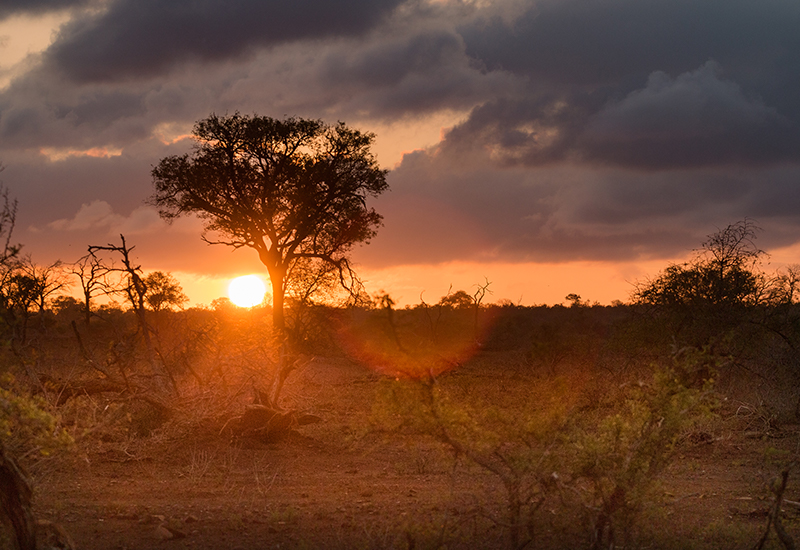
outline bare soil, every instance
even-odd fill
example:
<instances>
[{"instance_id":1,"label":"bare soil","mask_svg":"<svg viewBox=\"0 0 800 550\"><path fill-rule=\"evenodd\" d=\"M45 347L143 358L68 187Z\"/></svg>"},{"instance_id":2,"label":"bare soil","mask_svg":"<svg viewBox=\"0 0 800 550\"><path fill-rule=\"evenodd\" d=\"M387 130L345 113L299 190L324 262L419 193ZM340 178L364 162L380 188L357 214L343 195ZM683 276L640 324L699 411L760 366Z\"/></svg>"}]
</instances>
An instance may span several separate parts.
<instances>
[{"instance_id":1,"label":"bare soil","mask_svg":"<svg viewBox=\"0 0 800 550\"><path fill-rule=\"evenodd\" d=\"M381 376L349 363L317 360L292 376L287 396L324 419L323 423L302 427L284 439L270 443L246 442L232 444L211 425L190 431L165 428L148 438L94 443L65 459L48 461L32 470L36 486L35 515L63 526L80 549L419 548L504 548L504 528L492 520L502 515L504 499L498 480L476 466L457 461L440 444L426 439L383 433L370 428L369 418ZM765 482L777 472L768 460L799 453L800 431L795 423L762 428L751 411L731 404L731 410L709 432L685 440L658 485L652 504L642 513L643 548L751 548L763 533L772 498ZM533 548L588 548L589 532L580 510L566 510L550 502L537 512ZM800 471L795 470L786 491L783 520L788 532L800 543ZM773 533L766 547L780 548Z\"/></svg>"}]
</instances>

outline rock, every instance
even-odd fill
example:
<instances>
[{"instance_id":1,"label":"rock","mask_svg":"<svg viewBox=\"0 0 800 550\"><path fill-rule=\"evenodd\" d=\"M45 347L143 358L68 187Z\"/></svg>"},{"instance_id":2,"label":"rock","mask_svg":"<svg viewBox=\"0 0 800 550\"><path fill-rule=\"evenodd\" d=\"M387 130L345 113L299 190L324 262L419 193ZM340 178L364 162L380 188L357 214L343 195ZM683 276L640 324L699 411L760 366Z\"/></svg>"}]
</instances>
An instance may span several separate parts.
<instances>
[{"instance_id":1,"label":"rock","mask_svg":"<svg viewBox=\"0 0 800 550\"><path fill-rule=\"evenodd\" d=\"M185 538L187 536L186 533L181 530L171 526L167 523L160 523L156 528L154 533L157 539L162 540L169 540Z\"/></svg>"}]
</instances>

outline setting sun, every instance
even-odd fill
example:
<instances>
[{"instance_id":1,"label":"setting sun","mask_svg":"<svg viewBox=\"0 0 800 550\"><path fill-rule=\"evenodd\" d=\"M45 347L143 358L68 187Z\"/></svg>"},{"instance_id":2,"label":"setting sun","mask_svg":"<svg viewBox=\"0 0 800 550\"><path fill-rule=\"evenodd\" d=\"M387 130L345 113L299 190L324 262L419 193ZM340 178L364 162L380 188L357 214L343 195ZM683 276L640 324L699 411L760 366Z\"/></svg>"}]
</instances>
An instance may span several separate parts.
<instances>
[{"instance_id":1,"label":"setting sun","mask_svg":"<svg viewBox=\"0 0 800 550\"><path fill-rule=\"evenodd\" d=\"M240 307L252 307L261 303L267 290L263 281L258 275L248 275L235 278L230 283L228 289L228 294L231 301L236 305Z\"/></svg>"}]
</instances>

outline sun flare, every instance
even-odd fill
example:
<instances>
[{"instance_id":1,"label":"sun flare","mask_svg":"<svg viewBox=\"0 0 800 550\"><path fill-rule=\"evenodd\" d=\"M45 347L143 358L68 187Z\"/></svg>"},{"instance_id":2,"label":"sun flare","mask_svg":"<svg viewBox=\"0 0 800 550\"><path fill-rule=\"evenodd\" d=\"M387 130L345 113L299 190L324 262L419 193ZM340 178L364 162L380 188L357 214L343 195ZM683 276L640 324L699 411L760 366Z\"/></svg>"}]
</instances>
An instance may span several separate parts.
<instances>
[{"instance_id":1,"label":"sun flare","mask_svg":"<svg viewBox=\"0 0 800 550\"><path fill-rule=\"evenodd\" d=\"M240 307L252 307L262 303L266 290L263 280L257 275L247 275L232 279L228 287L228 294L231 302Z\"/></svg>"}]
</instances>

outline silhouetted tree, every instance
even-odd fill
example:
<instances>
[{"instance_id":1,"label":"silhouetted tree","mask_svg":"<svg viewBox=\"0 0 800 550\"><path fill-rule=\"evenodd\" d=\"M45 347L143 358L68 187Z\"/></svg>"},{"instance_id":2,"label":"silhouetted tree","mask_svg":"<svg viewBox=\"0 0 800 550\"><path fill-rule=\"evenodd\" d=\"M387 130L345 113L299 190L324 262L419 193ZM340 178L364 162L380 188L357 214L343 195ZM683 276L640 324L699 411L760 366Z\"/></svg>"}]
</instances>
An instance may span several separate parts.
<instances>
[{"instance_id":1,"label":"silhouetted tree","mask_svg":"<svg viewBox=\"0 0 800 550\"><path fill-rule=\"evenodd\" d=\"M45 319L44 314L47 304L56 292L69 286L66 274L62 268L60 261L47 266L38 265L27 255L21 259L14 257L7 259L5 263L0 264L0 316L7 327L11 329L13 337L23 343L27 341L29 322L34 313L38 312L41 328L45 329Z\"/></svg>"},{"instance_id":2,"label":"silhouetted tree","mask_svg":"<svg viewBox=\"0 0 800 550\"><path fill-rule=\"evenodd\" d=\"M83 315L83 303L73 296L65 295L59 295L52 300L51 307L58 317L59 316L63 315L77 318L78 317Z\"/></svg>"},{"instance_id":3,"label":"silhouetted tree","mask_svg":"<svg viewBox=\"0 0 800 550\"><path fill-rule=\"evenodd\" d=\"M375 197L387 189L386 171L379 168L370 150L375 135L351 129L342 122L330 127L321 121L296 118L280 120L259 116L244 116L237 114L222 117L213 115L196 123L193 133L198 147L192 155L172 156L162 159L152 172L156 191L149 201L159 207L161 216L168 221L185 214L196 214L206 221L203 239L210 243L254 248L268 271L272 286L274 327L279 335L285 336L284 300L289 276L297 262L322 262L335 267L340 284L351 291L358 291L358 281L348 260L348 253L355 244L369 241L381 223L382 217L366 204L367 197ZM221 236L221 241L207 238L209 232Z\"/></svg>"},{"instance_id":4,"label":"silhouetted tree","mask_svg":"<svg viewBox=\"0 0 800 550\"><path fill-rule=\"evenodd\" d=\"M570 307L580 307L585 304L583 304L581 296L575 293L571 293L565 296L565 300L571 302Z\"/></svg>"},{"instance_id":5,"label":"silhouetted tree","mask_svg":"<svg viewBox=\"0 0 800 550\"><path fill-rule=\"evenodd\" d=\"M0 308L4 322L11 331L13 338L24 344L27 340L27 330L32 311L32 305L37 302L38 290L37 281L19 270L18 265L3 271L0 280Z\"/></svg>"},{"instance_id":6,"label":"silhouetted tree","mask_svg":"<svg viewBox=\"0 0 800 550\"><path fill-rule=\"evenodd\" d=\"M678 307L684 306L701 307L754 305L761 301L764 278L758 267L761 257L766 253L755 246L754 241L758 227L749 219L735 223L708 237L694 258L687 263L670 265L656 279L637 285L633 296L635 302L647 304Z\"/></svg>"},{"instance_id":7,"label":"silhouetted tree","mask_svg":"<svg viewBox=\"0 0 800 550\"><path fill-rule=\"evenodd\" d=\"M465 309L471 307L474 303L473 297L464 290L460 290L448 294L439 301L438 305L457 309L461 308Z\"/></svg>"},{"instance_id":8,"label":"silhouetted tree","mask_svg":"<svg viewBox=\"0 0 800 550\"><path fill-rule=\"evenodd\" d=\"M770 304L777 306L789 306L796 303L800 297L800 265L796 264L792 264L777 272L775 276L769 280L768 284L765 289L765 300Z\"/></svg>"},{"instance_id":9,"label":"silhouetted tree","mask_svg":"<svg viewBox=\"0 0 800 550\"><path fill-rule=\"evenodd\" d=\"M11 243L16 219L17 201L9 198L8 190L0 184L0 319L11 329L15 324L15 315L12 297L16 292L11 286L18 263L18 256L21 246ZM0 165L0 172L4 167Z\"/></svg>"},{"instance_id":10,"label":"silhouetted tree","mask_svg":"<svg viewBox=\"0 0 800 550\"><path fill-rule=\"evenodd\" d=\"M766 254L755 245L756 232L760 229L750 220L746 219L730 225L710 236L687 263L670 265L656 278L637 285L632 297L635 304L650 306L649 310L659 321L667 323L662 333L681 345L704 346L711 344L715 351L732 352L733 346L742 351L750 348L744 344L758 324L787 337L783 328L775 326L777 319L773 319L771 301L778 298L776 283L761 270L761 260Z\"/></svg>"},{"instance_id":11,"label":"silhouetted tree","mask_svg":"<svg viewBox=\"0 0 800 550\"><path fill-rule=\"evenodd\" d=\"M109 268L109 271L119 271L125 276L125 282L119 291L127 298L137 318L157 392L163 394L168 391L167 380L171 383L173 392L177 393L177 386L174 379L167 369L158 352L151 336L153 329L147 319L145 304L147 293L147 286L142 275L141 266L135 265L131 257L131 252L135 247L128 247L124 235L120 235L121 245L109 244L105 246L89 245L88 250L89 254L96 257L99 252L105 251L119 254L121 259L122 267L116 268Z\"/></svg>"},{"instance_id":12,"label":"silhouetted tree","mask_svg":"<svg viewBox=\"0 0 800 550\"><path fill-rule=\"evenodd\" d=\"M147 275L144 280L146 288L145 301L150 308L155 312L160 311L174 307L181 307L188 301L188 297L184 294L181 286L172 274L156 271Z\"/></svg>"},{"instance_id":13,"label":"silhouetted tree","mask_svg":"<svg viewBox=\"0 0 800 550\"><path fill-rule=\"evenodd\" d=\"M92 301L96 295L110 292L112 286L108 278L111 267L104 265L94 254L87 254L78 260L71 268L71 273L79 279L83 297L83 306L84 324L88 326L90 322L92 314Z\"/></svg>"},{"instance_id":14,"label":"silhouetted tree","mask_svg":"<svg viewBox=\"0 0 800 550\"><path fill-rule=\"evenodd\" d=\"M34 283L35 296L34 301L40 314L44 313L48 301L58 292L69 288L70 284L68 279L68 275L61 261L57 261L49 265L39 265L34 262L30 256L26 256L20 261L18 269L22 274L31 279Z\"/></svg>"},{"instance_id":15,"label":"silhouetted tree","mask_svg":"<svg viewBox=\"0 0 800 550\"><path fill-rule=\"evenodd\" d=\"M8 266L18 255L21 249L21 245L11 243L16 220L17 204L17 199L11 200L9 197L8 189L0 184L0 266ZM4 168L0 164L0 173Z\"/></svg>"}]
</instances>

